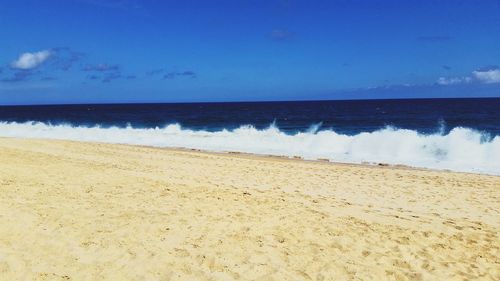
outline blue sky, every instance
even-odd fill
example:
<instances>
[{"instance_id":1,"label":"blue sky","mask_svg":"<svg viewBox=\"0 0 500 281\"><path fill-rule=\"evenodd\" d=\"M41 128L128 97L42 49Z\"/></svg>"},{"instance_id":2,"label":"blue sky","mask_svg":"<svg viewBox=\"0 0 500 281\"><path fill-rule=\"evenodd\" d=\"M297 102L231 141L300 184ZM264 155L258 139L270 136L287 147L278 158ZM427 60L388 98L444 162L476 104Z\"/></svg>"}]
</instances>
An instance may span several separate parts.
<instances>
[{"instance_id":1,"label":"blue sky","mask_svg":"<svg viewBox=\"0 0 500 281\"><path fill-rule=\"evenodd\" d=\"M0 0L0 104L147 102L335 99L430 97L455 97L500 96L500 0L462 1L458 0L420 1L344 0L340 1L258 0L208 1L100 0L76 0L16 1Z\"/></svg>"}]
</instances>

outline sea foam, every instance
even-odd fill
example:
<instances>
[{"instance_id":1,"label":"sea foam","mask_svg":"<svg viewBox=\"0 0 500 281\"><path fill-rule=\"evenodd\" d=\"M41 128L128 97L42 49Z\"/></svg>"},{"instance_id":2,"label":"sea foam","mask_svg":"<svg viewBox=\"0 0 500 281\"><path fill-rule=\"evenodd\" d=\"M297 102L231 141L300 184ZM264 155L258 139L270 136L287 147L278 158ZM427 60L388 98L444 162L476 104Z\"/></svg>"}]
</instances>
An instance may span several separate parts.
<instances>
[{"instance_id":1,"label":"sea foam","mask_svg":"<svg viewBox=\"0 0 500 281\"><path fill-rule=\"evenodd\" d=\"M500 175L500 136L493 136L468 128L456 127L447 133L421 134L416 131L389 127L372 132L365 132L354 135L339 134L332 130L317 130L318 126L314 127L307 131L294 134L286 134L273 125L260 131L252 126L242 126L233 130L208 131L184 129L178 123L159 128L110 127L106 128L97 126L91 127L64 125L53 125L36 122L17 123L13 122L0 122L0 136L5 137L58 139L153 146L158 147L179 147L221 152L239 152L283 156L291 157L296 156L306 159L326 159L337 162L356 163L378 163L397 164L427 168Z\"/></svg>"}]
</instances>

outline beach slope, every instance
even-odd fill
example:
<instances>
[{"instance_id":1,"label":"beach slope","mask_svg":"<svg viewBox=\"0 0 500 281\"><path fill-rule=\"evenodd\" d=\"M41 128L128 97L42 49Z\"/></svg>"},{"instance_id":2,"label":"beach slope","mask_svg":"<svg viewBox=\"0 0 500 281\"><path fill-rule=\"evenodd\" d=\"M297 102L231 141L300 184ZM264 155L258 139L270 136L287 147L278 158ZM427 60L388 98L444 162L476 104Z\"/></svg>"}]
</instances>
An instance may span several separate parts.
<instances>
[{"instance_id":1,"label":"beach slope","mask_svg":"<svg viewBox=\"0 0 500 281\"><path fill-rule=\"evenodd\" d=\"M46 140L31 140L0 138L0 280L447 280L500 280L500 177L493 176L387 167L348 165L233 154L220 154L133 146Z\"/></svg>"}]
</instances>

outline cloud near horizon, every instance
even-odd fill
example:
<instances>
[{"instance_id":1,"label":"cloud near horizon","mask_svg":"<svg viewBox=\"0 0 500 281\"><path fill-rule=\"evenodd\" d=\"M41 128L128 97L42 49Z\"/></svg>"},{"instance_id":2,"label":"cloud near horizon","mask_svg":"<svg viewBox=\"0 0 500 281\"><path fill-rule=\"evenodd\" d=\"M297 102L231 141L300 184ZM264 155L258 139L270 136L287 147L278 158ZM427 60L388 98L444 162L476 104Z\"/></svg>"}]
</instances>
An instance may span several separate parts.
<instances>
[{"instance_id":1,"label":"cloud near horizon","mask_svg":"<svg viewBox=\"0 0 500 281\"><path fill-rule=\"evenodd\" d=\"M178 76L182 76L187 77L196 78L196 74L194 71L188 70L187 71L179 72L172 72L166 73L163 77L163 79L173 79Z\"/></svg>"},{"instance_id":2,"label":"cloud near horizon","mask_svg":"<svg viewBox=\"0 0 500 281\"><path fill-rule=\"evenodd\" d=\"M95 65L88 65L84 66L82 70L85 71L108 72L106 71L119 71L120 69L121 68L117 65L103 64L97 64Z\"/></svg>"},{"instance_id":3,"label":"cloud near horizon","mask_svg":"<svg viewBox=\"0 0 500 281\"><path fill-rule=\"evenodd\" d=\"M491 69L493 70L481 71L474 71L473 74L475 78L483 83L491 84L492 83L500 83L500 69Z\"/></svg>"},{"instance_id":4,"label":"cloud near horizon","mask_svg":"<svg viewBox=\"0 0 500 281\"><path fill-rule=\"evenodd\" d=\"M500 83L500 69L496 66L490 66L484 67L479 69L472 72L471 76L459 77L441 77L435 82L439 85L453 85L470 83L474 82L486 84Z\"/></svg>"},{"instance_id":5,"label":"cloud near horizon","mask_svg":"<svg viewBox=\"0 0 500 281\"><path fill-rule=\"evenodd\" d=\"M11 77L1 79L0 81L3 82L19 82L27 80L32 76L37 74L30 70L19 70L15 72L14 72Z\"/></svg>"},{"instance_id":6,"label":"cloud near horizon","mask_svg":"<svg viewBox=\"0 0 500 281\"><path fill-rule=\"evenodd\" d=\"M473 81L474 80L470 77L439 77L436 83L440 85L452 85L469 83Z\"/></svg>"},{"instance_id":7,"label":"cloud near horizon","mask_svg":"<svg viewBox=\"0 0 500 281\"><path fill-rule=\"evenodd\" d=\"M35 68L39 66L45 62L52 55L52 51L50 50L41 50L43 51L33 52L34 53L27 52L20 55L18 59L12 62L10 66L14 69L25 70L30 70Z\"/></svg>"}]
</instances>

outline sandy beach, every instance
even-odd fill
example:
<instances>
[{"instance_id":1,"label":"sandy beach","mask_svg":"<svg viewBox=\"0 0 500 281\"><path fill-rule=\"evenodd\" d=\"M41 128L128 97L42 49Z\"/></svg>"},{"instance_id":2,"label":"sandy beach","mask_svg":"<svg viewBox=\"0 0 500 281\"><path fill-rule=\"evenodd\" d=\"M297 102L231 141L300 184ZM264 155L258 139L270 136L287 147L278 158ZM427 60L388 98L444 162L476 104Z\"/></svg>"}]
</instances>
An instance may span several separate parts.
<instances>
[{"instance_id":1,"label":"sandy beach","mask_svg":"<svg viewBox=\"0 0 500 281\"><path fill-rule=\"evenodd\" d=\"M31 140L0 138L0 280L500 280L500 177L493 176L387 167L349 165L234 154L222 154L132 146L47 140Z\"/></svg>"}]
</instances>

